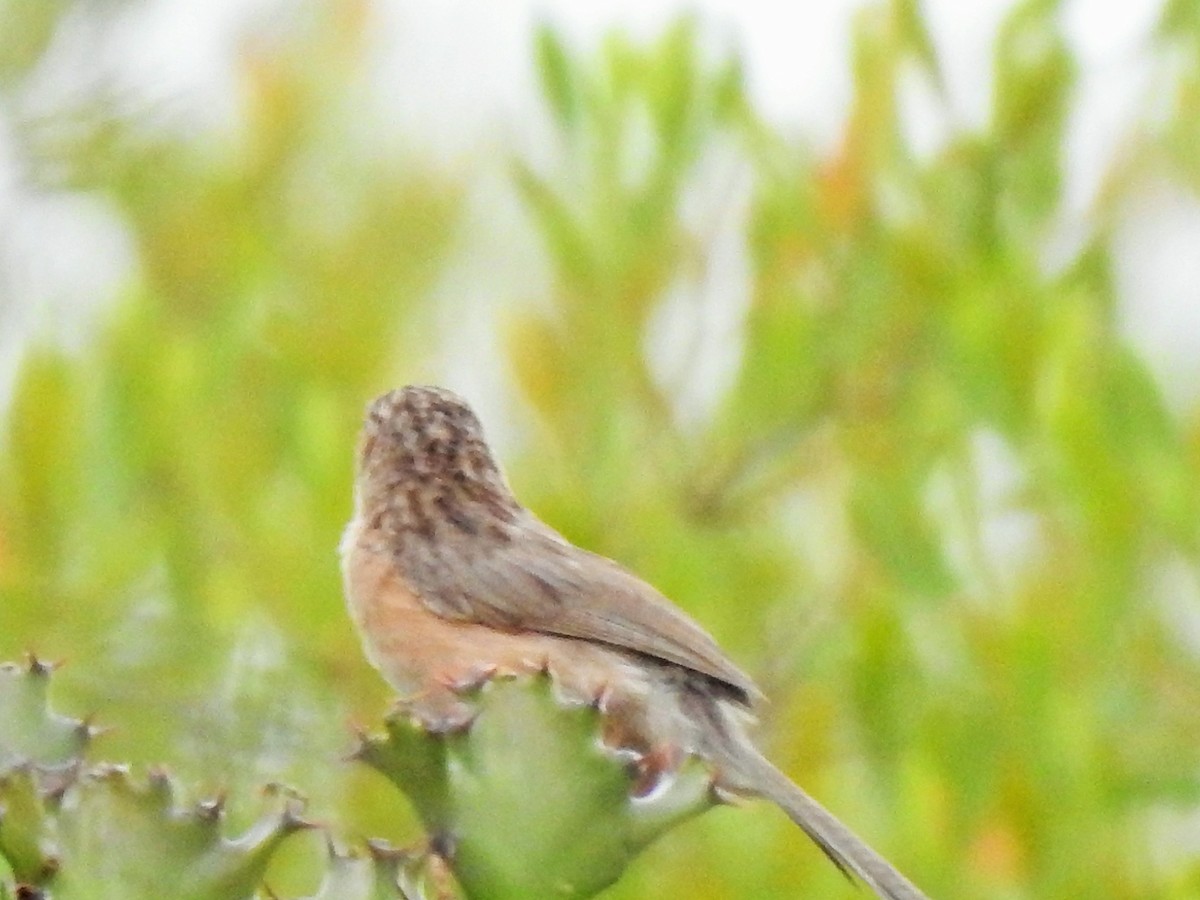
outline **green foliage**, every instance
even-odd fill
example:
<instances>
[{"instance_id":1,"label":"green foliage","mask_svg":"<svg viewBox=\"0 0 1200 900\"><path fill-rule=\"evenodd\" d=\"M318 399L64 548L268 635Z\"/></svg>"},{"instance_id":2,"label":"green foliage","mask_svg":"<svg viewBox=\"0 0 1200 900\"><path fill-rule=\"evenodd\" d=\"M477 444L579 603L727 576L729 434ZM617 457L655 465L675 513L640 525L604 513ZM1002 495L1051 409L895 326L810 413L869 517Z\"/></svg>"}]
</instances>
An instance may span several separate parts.
<instances>
[{"instance_id":1,"label":"green foliage","mask_svg":"<svg viewBox=\"0 0 1200 900\"><path fill-rule=\"evenodd\" d=\"M49 880L57 873L60 863L57 848L53 839L52 808L55 804L54 796L43 784L44 775L33 764L26 764L8 770L0 779L0 798L2 813L0 817L0 858L6 863L16 883L41 884Z\"/></svg>"},{"instance_id":2,"label":"green foliage","mask_svg":"<svg viewBox=\"0 0 1200 900\"><path fill-rule=\"evenodd\" d=\"M233 841L222 836L223 802L213 801L187 806L178 800L179 788L163 770L153 770L144 781L132 778L127 769L109 765L84 768L83 754L93 733L87 724L52 713L46 704L50 668L32 658L26 667L0 665L0 855L19 890L50 887L58 898L147 897L173 896L192 899L249 897L256 891L271 856L284 838L306 825L299 817L301 803L283 792L275 791L271 806L244 835Z\"/></svg>"},{"instance_id":3,"label":"green foliage","mask_svg":"<svg viewBox=\"0 0 1200 900\"><path fill-rule=\"evenodd\" d=\"M468 729L432 735L401 706L388 718L386 735L364 739L355 756L399 786L414 803L428 833L453 842L453 871L469 896L499 899L529 897L589 898L616 880L638 852L665 830L711 806L710 775L701 765L685 766L677 777L644 797L635 798L635 777L621 760L601 745L599 711L589 707L564 708L554 697L548 676L531 683L489 683L474 699L476 714Z\"/></svg>"},{"instance_id":4,"label":"green foliage","mask_svg":"<svg viewBox=\"0 0 1200 900\"><path fill-rule=\"evenodd\" d=\"M61 870L54 879L56 897L155 896L168 889L172 896L195 898L249 897L259 884L271 856L283 839L303 825L290 801L264 814L252 829L234 840L221 836L222 807L220 801L202 802L189 807L178 804L176 788L165 774L153 771L144 783L133 779L123 768L111 767L92 771L68 792L56 816L62 843Z\"/></svg>"},{"instance_id":5,"label":"green foliage","mask_svg":"<svg viewBox=\"0 0 1200 900\"><path fill-rule=\"evenodd\" d=\"M222 836L222 804L217 801L185 806L177 799L178 789L162 771L152 772L144 782L133 778L121 767L96 768L68 790L57 805L57 831L61 845L60 869L51 881L55 898L153 897L166 895L194 900L230 900L254 895L272 855L285 838L303 826L297 803L282 794L249 830L235 840Z\"/></svg>"},{"instance_id":6,"label":"green foliage","mask_svg":"<svg viewBox=\"0 0 1200 900\"><path fill-rule=\"evenodd\" d=\"M386 720L386 734L362 739L354 755L400 787L411 798L435 846L453 849L450 867L470 897L590 897L617 879L637 852L667 829L713 805L710 771L694 760L649 793L640 793L630 763L602 745L600 713L593 707L564 706L555 697L548 675L531 681L487 684L474 693L472 721L452 732L431 732L401 706ZM16 885L25 890L48 888L58 898L171 896L196 900L256 896L270 862L287 836L310 826L300 818L304 804L285 789L269 787L267 810L237 839L224 837L225 800L183 804L179 784L158 767L140 780L123 767L106 764L84 768L80 754L90 733L86 725L50 713L45 704L47 668L33 660L27 668L0 667L0 727L6 728L0 748L9 762L0 773L0 853ZM379 841L369 841L365 851L340 852L330 841L325 874L313 898L422 898L447 886L446 864L424 852L398 851Z\"/></svg>"},{"instance_id":7,"label":"green foliage","mask_svg":"<svg viewBox=\"0 0 1200 900\"><path fill-rule=\"evenodd\" d=\"M68 768L80 759L93 734L87 723L54 713L48 706L48 688L52 667L32 657L23 668L9 663L0 664L0 776L29 762L43 768Z\"/></svg>"},{"instance_id":8,"label":"green foliage","mask_svg":"<svg viewBox=\"0 0 1200 900\"><path fill-rule=\"evenodd\" d=\"M1143 51L1154 86L1070 246L1064 240L1065 133L1077 110L1079 68L1053 2L1020 2L1005 18L994 50L992 114L980 128L962 128L918 4L899 0L857 14L849 53L855 88L842 135L827 152L808 147L757 114L735 57L711 52L704 21L686 18L645 44L614 33L589 56L542 27L532 49L553 131L545 158L511 163L522 223L475 211L494 234L520 230L540 243L549 286L537 303L508 303L498 317L504 371L474 373L512 393L516 428L503 448L518 495L574 540L636 568L700 619L767 689L764 742L772 756L935 897L1187 898L1200 891L1196 854L1156 852L1184 840L1170 828L1200 801L1200 663L1185 626L1195 615L1200 516L1200 415L1167 408L1153 370L1125 337L1114 241L1146 183L1199 196L1200 28L1195 0L1172 0ZM337 830L411 843L420 826L480 812L438 805L402 774L446 756L396 769L416 814L361 767L336 765L347 715L376 716L388 693L363 659L342 607L333 549L349 510L352 441L365 400L408 380L471 381L438 360L490 357L463 338L489 329L497 287L478 278L460 210L475 173L494 174L494 151L449 167L390 137L368 105L371 2L312 0L291 30L244 40L237 58L237 110L227 129L162 129L135 98L39 93L39 59L120 4L0 3L0 114L28 188L89 195L121 223L137 265L76 351L41 344L25 354L0 438L0 658L32 649L78 661L56 685L72 706L120 723L104 752L139 767L169 760L182 783L229 790L228 834L250 829L255 786L278 779L299 786ZM850 896L852 889L771 810L715 811L655 842L605 896ZM294 840L277 853L265 880L283 896L375 896L395 873L420 891L421 866L399 857L333 853L324 883ZM58 805L1 716L0 765L10 799L0 833L33 881L58 849L39 843ZM0 708L30 709L61 760L80 753L78 725L45 714L34 676L0 673ZM943 146L918 154L906 132L902 98L918 84L952 126ZM144 782L80 782L79 797L144 811ZM601 757L578 761L597 790L619 778ZM518 778L478 784L477 805L521 787ZM709 216L695 210L724 183L728 200ZM461 752L464 771L507 758ZM543 822L504 827L535 842ZM745 267L736 302L724 272ZM176 830L149 853L174 854ZM475 866L496 856L481 836Z\"/></svg>"},{"instance_id":9,"label":"green foliage","mask_svg":"<svg viewBox=\"0 0 1200 900\"><path fill-rule=\"evenodd\" d=\"M305 900L421 900L425 897L419 857L409 852L395 849L383 842L371 841L364 852L342 852L331 844L328 849L328 863L326 872L316 893Z\"/></svg>"},{"instance_id":10,"label":"green foliage","mask_svg":"<svg viewBox=\"0 0 1200 900\"><path fill-rule=\"evenodd\" d=\"M47 704L51 667L30 656L26 665L0 664L0 859L5 861L17 882L40 885L57 873L61 859L54 833L53 814L66 788L73 783L93 733L87 723L54 713Z\"/></svg>"}]
</instances>

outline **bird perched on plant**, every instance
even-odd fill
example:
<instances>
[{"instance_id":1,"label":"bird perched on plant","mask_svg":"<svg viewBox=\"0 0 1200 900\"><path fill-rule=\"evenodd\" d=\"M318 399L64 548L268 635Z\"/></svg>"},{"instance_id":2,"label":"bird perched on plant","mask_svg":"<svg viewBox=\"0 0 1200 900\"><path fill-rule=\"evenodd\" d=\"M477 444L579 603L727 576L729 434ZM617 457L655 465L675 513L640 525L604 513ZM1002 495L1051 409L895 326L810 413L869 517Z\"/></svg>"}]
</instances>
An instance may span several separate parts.
<instances>
[{"instance_id":1,"label":"bird perched on plant","mask_svg":"<svg viewBox=\"0 0 1200 900\"><path fill-rule=\"evenodd\" d=\"M703 629L654 588L614 562L573 545L516 501L489 448L476 415L460 396L436 386L409 386L382 395L370 404L359 442L354 514L340 546L347 601L370 660L431 728L449 729L469 722L471 711L461 692L493 675L547 670L564 695L598 703L604 715L606 742L636 752L651 772L675 766L691 753L712 766L715 787L731 794L760 796L777 803L843 872L857 876L887 900L920 900L924 894L758 752L746 734L758 689Z\"/></svg>"}]
</instances>

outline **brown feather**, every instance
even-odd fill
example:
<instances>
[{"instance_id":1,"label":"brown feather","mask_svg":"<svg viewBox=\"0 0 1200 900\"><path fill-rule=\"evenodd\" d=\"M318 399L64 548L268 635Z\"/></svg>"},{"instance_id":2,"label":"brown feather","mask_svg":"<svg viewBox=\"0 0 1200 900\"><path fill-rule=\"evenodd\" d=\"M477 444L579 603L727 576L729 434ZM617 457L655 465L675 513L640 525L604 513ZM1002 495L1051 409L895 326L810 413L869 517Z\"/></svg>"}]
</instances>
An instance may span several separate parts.
<instances>
[{"instance_id":1,"label":"brown feather","mask_svg":"<svg viewBox=\"0 0 1200 900\"><path fill-rule=\"evenodd\" d=\"M738 700L748 704L760 694L750 678L725 655L710 635L654 588L610 560L577 548L519 504L512 494L485 441L478 420L462 400L441 388L407 388L384 395L370 407L360 453L360 503L365 518L376 524L406 583L432 611L450 620L475 623L512 631L529 631L595 641L683 667L722 685Z\"/></svg>"}]
</instances>

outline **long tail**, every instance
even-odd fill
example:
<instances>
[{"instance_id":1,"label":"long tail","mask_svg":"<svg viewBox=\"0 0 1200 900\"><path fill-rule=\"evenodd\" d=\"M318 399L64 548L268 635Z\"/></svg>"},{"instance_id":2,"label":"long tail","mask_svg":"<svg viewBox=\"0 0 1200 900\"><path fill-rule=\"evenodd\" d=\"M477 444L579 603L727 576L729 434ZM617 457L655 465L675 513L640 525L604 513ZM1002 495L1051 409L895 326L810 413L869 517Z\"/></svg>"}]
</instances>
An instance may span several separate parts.
<instances>
[{"instance_id":1,"label":"long tail","mask_svg":"<svg viewBox=\"0 0 1200 900\"><path fill-rule=\"evenodd\" d=\"M846 875L859 878L885 900L930 900L925 894L757 751L743 730L744 716L731 704L703 692L695 692L685 702L691 714L707 721L708 727L702 729L702 741L708 745L705 749L719 765L723 782L734 791L757 794L777 804Z\"/></svg>"},{"instance_id":2,"label":"long tail","mask_svg":"<svg viewBox=\"0 0 1200 900\"><path fill-rule=\"evenodd\" d=\"M860 839L827 810L795 784L768 760L747 744L737 747L737 757L731 760L739 776L759 794L777 804L818 846L844 873L858 877L885 900L930 900L893 866Z\"/></svg>"}]
</instances>

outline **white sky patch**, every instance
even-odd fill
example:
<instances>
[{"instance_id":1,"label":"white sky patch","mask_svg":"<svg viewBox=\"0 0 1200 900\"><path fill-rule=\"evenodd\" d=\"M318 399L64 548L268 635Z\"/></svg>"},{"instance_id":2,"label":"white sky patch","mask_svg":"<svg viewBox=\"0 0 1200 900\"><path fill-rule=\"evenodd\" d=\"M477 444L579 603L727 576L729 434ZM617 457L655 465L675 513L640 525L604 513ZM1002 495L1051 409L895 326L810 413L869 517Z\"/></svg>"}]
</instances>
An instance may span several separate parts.
<instances>
[{"instance_id":1,"label":"white sky patch","mask_svg":"<svg viewBox=\"0 0 1200 900\"><path fill-rule=\"evenodd\" d=\"M1162 182L1148 187L1123 217L1115 239L1116 277L1123 328L1151 368L1172 409L1183 414L1200 404L1200 201L1170 183Z\"/></svg>"},{"instance_id":2,"label":"white sky patch","mask_svg":"<svg viewBox=\"0 0 1200 900\"><path fill-rule=\"evenodd\" d=\"M992 108L992 72L995 42L1002 20L1015 4L1010 0L973 0L969 3L958 0L929 0L921 4L934 47L940 62L946 89L954 115L956 128L974 131L987 129Z\"/></svg>"},{"instance_id":3,"label":"white sky patch","mask_svg":"<svg viewBox=\"0 0 1200 900\"><path fill-rule=\"evenodd\" d=\"M828 147L837 139L852 95L850 64L850 39L855 13L867 5L866 0L828 0L822 3L789 4L766 0L704 0L693 7L728 31L732 45L740 49L744 56L748 92L753 102L769 120L779 123L788 133L799 134L818 147Z\"/></svg>"},{"instance_id":4,"label":"white sky patch","mask_svg":"<svg viewBox=\"0 0 1200 900\"><path fill-rule=\"evenodd\" d=\"M496 128L527 120L539 106L530 50L535 21L533 6L527 2L491 4L459 0L408 0L402 3L382 4L379 8L380 47L371 72L379 109L411 148L456 157L477 151L481 137L487 138Z\"/></svg>"},{"instance_id":5,"label":"white sky patch","mask_svg":"<svg viewBox=\"0 0 1200 900\"><path fill-rule=\"evenodd\" d=\"M1168 631L1178 643L1200 658L1200 574L1195 563L1180 555L1176 556L1156 568L1151 575L1150 591L1161 606L1162 613Z\"/></svg>"},{"instance_id":6,"label":"white sky patch","mask_svg":"<svg viewBox=\"0 0 1200 900\"><path fill-rule=\"evenodd\" d=\"M520 1L499 5L479 4L463 0L412 0L383 7L386 52L381 55L375 75L382 92L395 85L387 100L399 126L444 152L461 152L473 146L480 133L494 126L524 128L541 108L530 50L535 25L544 22L560 32L569 47L586 58L596 55L607 32L619 27L635 41L650 42L683 13L693 10L701 21L700 38L743 55L749 95L768 118L824 147L837 137L851 94L848 48L853 15L867 0L840 0L795 6L762 0L703 0L690 4L675 3L647 4L638 0L605 0L593 3Z\"/></svg>"},{"instance_id":7,"label":"white sky patch","mask_svg":"<svg viewBox=\"0 0 1200 900\"><path fill-rule=\"evenodd\" d=\"M286 8L277 0L206 0L202 3L182 3L177 0L147 0L130 6L113 25L101 64L114 75L120 85L144 102L166 104L175 110L174 121L199 129L229 124L235 117L238 104L238 90L235 65L242 38L255 21L265 20L272 9Z\"/></svg>"},{"instance_id":8,"label":"white sky patch","mask_svg":"<svg viewBox=\"0 0 1200 900\"><path fill-rule=\"evenodd\" d=\"M1015 504L1027 479L1026 467L1001 435L991 430L979 429L972 435L967 460L962 462L963 470L955 470L958 461L948 461L930 478L925 505L946 540L945 551L968 596L992 606L1020 588L1014 579L1028 570L1040 547L1040 524L1037 516Z\"/></svg>"},{"instance_id":9,"label":"white sky patch","mask_svg":"<svg viewBox=\"0 0 1200 900\"><path fill-rule=\"evenodd\" d=\"M97 313L112 303L136 267L136 251L123 223L102 199L81 194L28 191L0 181L0 295L7 294L17 301L0 305L0 417L6 412L26 344L33 338L75 348L84 344L93 331Z\"/></svg>"},{"instance_id":10,"label":"white sky patch","mask_svg":"<svg viewBox=\"0 0 1200 900\"><path fill-rule=\"evenodd\" d=\"M953 123L953 114L938 91L933 79L913 64L901 72L898 88L898 103L900 119L900 127L905 143L917 161L924 164L932 162L946 147L955 134Z\"/></svg>"},{"instance_id":11,"label":"white sky patch","mask_svg":"<svg viewBox=\"0 0 1200 900\"><path fill-rule=\"evenodd\" d=\"M1164 5L1163 0L1142 0L1132 3L1121 0L1069 0L1064 5L1061 19L1064 31L1083 69L1096 69L1117 66L1129 61L1130 57L1141 52L1161 16Z\"/></svg>"},{"instance_id":12,"label":"white sky patch","mask_svg":"<svg viewBox=\"0 0 1200 900\"><path fill-rule=\"evenodd\" d=\"M532 300L549 295L553 287L544 248L528 225L525 211L505 173L491 170L472 181L454 251L457 263L446 268L434 290L439 345L443 348L434 380L466 396L478 412L492 443L499 447L501 457L516 443L511 386L500 374L507 372L505 340L515 324L512 316L526 313Z\"/></svg>"},{"instance_id":13,"label":"white sky patch","mask_svg":"<svg viewBox=\"0 0 1200 900\"><path fill-rule=\"evenodd\" d=\"M1112 169L1132 147L1121 138L1134 132L1132 127L1145 112L1145 101L1150 92L1156 63L1144 53L1160 13L1155 2L1136 4L1109 3L1102 0L1077 0L1066 4L1061 21L1066 41L1076 57L1078 72L1064 147L1063 190L1056 228L1047 241L1044 255L1045 271L1057 272L1068 266L1084 247L1095 225L1089 217Z\"/></svg>"},{"instance_id":14,"label":"white sky patch","mask_svg":"<svg viewBox=\"0 0 1200 900\"><path fill-rule=\"evenodd\" d=\"M741 354L743 320L750 303L752 284L746 237L746 226L753 194L753 174L747 163L735 154L716 152L700 163L701 177L696 178L683 197L680 215L696 241L695 253L680 266L678 275L652 316L646 337L646 357L655 380L672 402L677 422L686 427L706 420L737 375Z\"/></svg>"}]
</instances>

